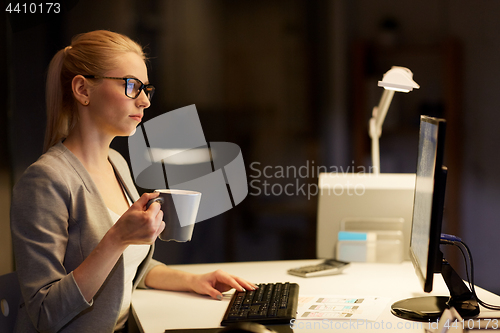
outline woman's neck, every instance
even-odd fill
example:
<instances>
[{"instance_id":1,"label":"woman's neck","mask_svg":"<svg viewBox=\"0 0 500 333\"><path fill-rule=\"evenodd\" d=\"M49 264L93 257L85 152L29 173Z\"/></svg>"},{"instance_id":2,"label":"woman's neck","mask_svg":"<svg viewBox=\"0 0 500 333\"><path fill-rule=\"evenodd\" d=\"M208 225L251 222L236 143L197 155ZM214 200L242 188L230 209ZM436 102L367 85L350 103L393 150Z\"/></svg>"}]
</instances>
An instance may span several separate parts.
<instances>
[{"instance_id":1,"label":"woman's neck","mask_svg":"<svg viewBox=\"0 0 500 333\"><path fill-rule=\"evenodd\" d=\"M87 170L89 173L106 171L110 168L110 164L108 160L109 148L112 138L106 138L87 134L77 130L70 133L64 141L63 144L77 157Z\"/></svg>"}]
</instances>

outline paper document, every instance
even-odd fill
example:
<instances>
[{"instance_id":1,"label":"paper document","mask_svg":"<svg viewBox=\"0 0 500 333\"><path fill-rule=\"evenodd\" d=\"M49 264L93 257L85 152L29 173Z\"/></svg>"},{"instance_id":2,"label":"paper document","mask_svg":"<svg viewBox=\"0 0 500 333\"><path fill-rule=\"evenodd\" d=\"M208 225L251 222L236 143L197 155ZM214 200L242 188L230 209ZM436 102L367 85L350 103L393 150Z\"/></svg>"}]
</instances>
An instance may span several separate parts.
<instances>
[{"instance_id":1,"label":"paper document","mask_svg":"<svg viewBox=\"0 0 500 333\"><path fill-rule=\"evenodd\" d=\"M315 295L305 295L299 296L297 320L310 319L348 319L361 320L376 321L390 300L390 298L369 296L370 297L327 295L323 296Z\"/></svg>"}]
</instances>

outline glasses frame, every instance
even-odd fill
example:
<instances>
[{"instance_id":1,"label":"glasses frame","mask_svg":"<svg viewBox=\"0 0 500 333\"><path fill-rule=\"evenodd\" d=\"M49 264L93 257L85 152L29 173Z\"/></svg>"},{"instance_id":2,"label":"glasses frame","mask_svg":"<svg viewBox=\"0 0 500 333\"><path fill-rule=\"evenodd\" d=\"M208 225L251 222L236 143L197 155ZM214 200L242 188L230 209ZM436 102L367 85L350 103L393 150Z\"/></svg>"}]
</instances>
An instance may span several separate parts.
<instances>
[{"instance_id":1,"label":"glasses frame","mask_svg":"<svg viewBox=\"0 0 500 333\"><path fill-rule=\"evenodd\" d=\"M151 84L149 84L145 85L142 81L136 78L130 77L129 78L123 77L109 77L105 76L89 75L83 75L84 78L93 79L104 79L123 80L126 82L125 89L125 95L130 98L133 99L137 99L143 90L144 90L146 95L147 97L150 102L152 98L155 90L155 87ZM137 93L134 97L127 94L127 84L128 86L130 80L134 80L138 81L141 85Z\"/></svg>"}]
</instances>

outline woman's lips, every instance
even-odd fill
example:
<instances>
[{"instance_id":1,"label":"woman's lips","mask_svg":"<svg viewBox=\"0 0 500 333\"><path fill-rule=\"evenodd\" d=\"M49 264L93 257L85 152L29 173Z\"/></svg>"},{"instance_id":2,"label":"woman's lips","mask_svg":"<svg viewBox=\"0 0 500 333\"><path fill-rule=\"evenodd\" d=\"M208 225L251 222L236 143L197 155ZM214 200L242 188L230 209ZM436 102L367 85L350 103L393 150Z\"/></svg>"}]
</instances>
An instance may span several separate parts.
<instances>
[{"instance_id":1,"label":"woman's lips","mask_svg":"<svg viewBox=\"0 0 500 333\"><path fill-rule=\"evenodd\" d=\"M142 118L142 116L140 115L131 115L130 117L139 122L141 122Z\"/></svg>"}]
</instances>

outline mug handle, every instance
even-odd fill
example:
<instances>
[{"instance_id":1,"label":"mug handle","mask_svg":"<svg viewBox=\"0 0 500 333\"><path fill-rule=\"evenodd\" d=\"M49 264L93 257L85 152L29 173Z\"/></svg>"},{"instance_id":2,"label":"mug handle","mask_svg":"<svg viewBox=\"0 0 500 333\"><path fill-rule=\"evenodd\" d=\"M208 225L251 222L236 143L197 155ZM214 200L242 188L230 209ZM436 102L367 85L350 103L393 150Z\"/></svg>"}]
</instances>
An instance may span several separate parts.
<instances>
[{"instance_id":1,"label":"mug handle","mask_svg":"<svg viewBox=\"0 0 500 333\"><path fill-rule=\"evenodd\" d=\"M157 202L161 205L164 203L164 198L162 197L159 197L149 200L146 206L146 210L150 208L149 207L152 203Z\"/></svg>"}]
</instances>

